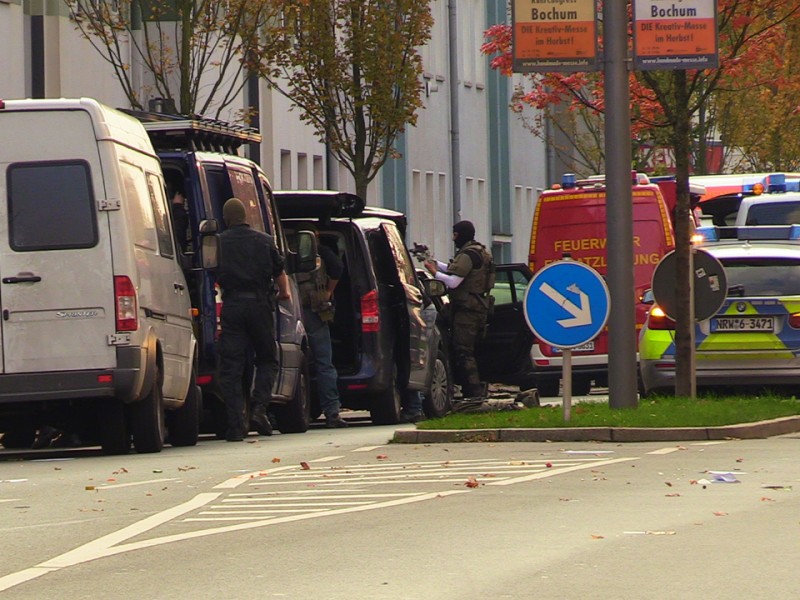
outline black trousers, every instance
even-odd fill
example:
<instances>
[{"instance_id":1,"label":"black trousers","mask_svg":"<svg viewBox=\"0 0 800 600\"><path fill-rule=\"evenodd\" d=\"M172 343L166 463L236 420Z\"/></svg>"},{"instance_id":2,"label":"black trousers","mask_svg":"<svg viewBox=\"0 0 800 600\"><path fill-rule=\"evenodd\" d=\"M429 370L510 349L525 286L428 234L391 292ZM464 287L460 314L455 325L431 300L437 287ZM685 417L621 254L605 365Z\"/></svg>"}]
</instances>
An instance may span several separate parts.
<instances>
[{"instance_id":1,"label":"black trousers","mask_svg":"<svg viewBox=\"0 0 800 600\"><path fill-rule=\"evenodd\" d=\"M226 299L223 304L221 316L221 333L219 345L219 384L226 404L228 424L228 433L247 433L250 424L245 422L245 395L243 385L244 375L250 371L248 362L252 360L255 367L255 374L253 390L253 402L267 406L271 400L272 389L279 366L277 355L274 320L275 314L270 302L253 299Z\"/></svg>"}]
</instances>

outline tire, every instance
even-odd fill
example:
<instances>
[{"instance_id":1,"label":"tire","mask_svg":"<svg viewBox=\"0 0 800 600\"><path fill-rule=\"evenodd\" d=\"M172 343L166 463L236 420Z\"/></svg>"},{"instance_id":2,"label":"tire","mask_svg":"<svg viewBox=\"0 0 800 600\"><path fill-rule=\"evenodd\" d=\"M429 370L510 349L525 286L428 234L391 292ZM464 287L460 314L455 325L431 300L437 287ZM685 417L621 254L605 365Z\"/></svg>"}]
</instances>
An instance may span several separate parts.
<instances>
[{"instance_id":1,"label":"tire","mask_svg":"<svg viewBox=\"0 0 800 600\"><path fill-rule=\"evenodd\" d=\"M560 380L557 378L549 378L545 379L538 379L536 387L538 390L541 397L555 397L559 396L560 388Z\"/></svg>"},{"instance_id":2,"label":"tire","mask_svg":"<svg viewBox=\"0 0 800 600\"><path fill-rule=\"evenodd\" d=\"M309 429L311 418L311 392L309 368L307 358L304 357L298 373L298 380L292 400L288 404L276 408L274 412L278 429L283 433L304 433Z\"/></svg>"},{"instance_id":3,"label":"tire","mask_svg":"<svg viewBox=\"0 0 800 600\"><path fill-rule=\"evenodd\" d=\"M592 385L592 381L591 377L585 376L573 376L572 381L572 394L575 396L583 396L591 394Z\"/></svg>"},{"instance_id":4,"label":"tire","mask_svg":"<svg viewBox=\"0 0 800 600\"><path fill-rule=\"evenodd\" d=\"M98 425L100 444L104 455L125 455L129 453L131 444L131 439L127 421L125 407L121 401L113 398L102 403L99 409L99 420Z\"/></svg>"},{"instance_id":5,"label":"tire","mask_svg":"<svg viewBox=\"0 0 800 600\"><path fill-rule=\"evenodd\" d=\"M182 447L195 446L198 442L202 409L202 392L196 381L196 371L193 367L191 374L187 395L183 406L179 409L170 412L167 416L168 442L174 447Z\"/></svg>"},{"instance_id":6,"label":"tire","mask_svg":"<svg viewBox=\"0 0 800 600\"><path fill-rule=\"evenodd\" d=\"M163 449L165 425L162 391L163 378L160 367L156 367L156 374L154 384L147 396L129 406L133 444L137 453L157 453Z\"/></svg>"},{"instance_id":7,"label":"tire","mask_svg":"<svg viewBox=\"0 0 800 600\"><path fill-rule=\"evenodd\" d=\"M452 375L449 362L444 349L440 346L438 350L433 368L433 372L430 390L425 395L423 401L423 408L425 415L429 418L434 418L441 417L448 413L452 409L453 387Z\"/></svg>"},{"instance_id":8,"label":"tire","mask_svg":"<svg viewBox=\"0 0 800 600\"><path fill-rule=\"evenodd\" d=\"M375 396L370 403L370 413L373 424L380 425L390 425L399 423L401 418L402 393L399 387L397 367L392 356L393 364L391 382L389 388L385 391Z\"/></svg>"},{"instance_id":9,"label":"tire","mask_svg":"<svg viewBox=\"0 0 800 600\"><path fill-rule=\"evenodd\" d=\"M36 431L32 429L12 429L12 430L4 432L0 438L0 443L7 449L16 449L31 448L36 438Z\"/></svg>"}]
</instances>

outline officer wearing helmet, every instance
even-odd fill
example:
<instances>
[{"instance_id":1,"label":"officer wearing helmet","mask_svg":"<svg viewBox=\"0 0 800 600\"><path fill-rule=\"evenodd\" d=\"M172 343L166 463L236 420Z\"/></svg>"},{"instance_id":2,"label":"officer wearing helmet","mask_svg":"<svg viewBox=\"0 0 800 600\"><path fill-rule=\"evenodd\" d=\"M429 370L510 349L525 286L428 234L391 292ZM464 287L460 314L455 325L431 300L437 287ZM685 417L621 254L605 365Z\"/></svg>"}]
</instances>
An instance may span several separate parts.
<instances>
[{"instance_id":1,"label":"officer wearing helmet","mask_svg":"<svg viewBox=\"0 0 800 600\"><path fill-rule=\"evenodd\" d=\"M481 382L475 358L475 345L483 337L488 316L493 304L493 298L490 294L495 280L495 268L492 256L486 248L475 240L475 227L470 221L462 220L453 225L453 238L456 248L456 254L448 264L432 260L425 261L425 266L434 277L448 285L451 315L452 346L455 357L456 379L461 385L463 398L480 398L486 396L486 385Z\"/></svg>"},{"instance_id":2,"label":"officer wearing helmet","mask_svg":"<svg viewBox=\"0 0 800 600\"><path fill-rule=\"evenodd\" d=\"M228 425L226 436L227 441L242 441L249 429L249 424L245 422L245 405L243 379L248 367L250 352L254 353L255 373L251 417L259 434L271 435L272 429L267 416L267 407L271 400L271 393L278 366L274 325L275 307L273 296L274 283L278 288L278 298L284 300L291 298L288 278L284 270L284 261L270 235L249 228L244 203L237 198L230 198L223 207L223 219L227 228L220 236L220 252L217 281L222 289L219 383L226 404Z\"/></svg>"}]
</instances>

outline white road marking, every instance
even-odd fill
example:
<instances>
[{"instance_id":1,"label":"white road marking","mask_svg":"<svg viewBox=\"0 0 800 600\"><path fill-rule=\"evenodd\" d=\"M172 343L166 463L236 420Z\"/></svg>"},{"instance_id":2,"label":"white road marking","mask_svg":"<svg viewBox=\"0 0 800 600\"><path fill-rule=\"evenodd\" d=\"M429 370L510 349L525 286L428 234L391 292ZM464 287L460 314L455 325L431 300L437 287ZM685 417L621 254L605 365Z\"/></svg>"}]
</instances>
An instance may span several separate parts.
<instances>
[{"instance_id":1,"label":"white road marking","mask_svg":"<svg viewBox=\"0 0 800 600\"><path fill-rule=\"evenodd\" d=\"M212 493L197 494L192 500L144 519L120 530L99 538L54 558L28 569L0 577L0 592L9 588L55 571L117 553L115 545L148 531L162 524L201 507L218 498L220 494Z\"/></svg>"},{"instance_id":2,"label":"white road marking","mask_svg":"<svg viewBox=\"0 0 800 600\"><path fill-rule=\"evenodd\" d=\"M375 446L370 446L362 447L352 450L352 452L367 452L376 450L385 447L384 445L377 445Z\"/></svg>"},{"instance_id":3,"label":"white road marking","mask_svg":"<svg viewBox=\"0 0 800 600\"><path fill-rule=\"evenodd\" d=\"M98 490L102 490L131 487L142 485L146 485L171 481L179 481L179 478L163 478L159 479L156 479L144 481L124 483L120 484L113 484L97 486L95 489Z\"/></svg>"},{"instance_id":4,"label":"white road marking","mask_svg":"<svg viewBox=\"0 0 800 600\"><path fill-rule=\"evenodd\" d=\"M102 558L164 544L214 535L322 517L360 512L403 505L471 492L472 488L466 489L394 494L363 494L360 498L387 498L377 502L328 502L336 497L317 490L287 490L276 494L253 492L222 499L220 505L211 505L223 492L202 493L184 503L146 518L30 568L0 577L0 591L62 569ZM545 461L488 461L484 460L438 461L396 464L386 463L300 471L305 478L296 477L299 467L294 465L239 474L215 486L215 491L232 489L258 478L260 486L277 480L284 485L308 484L309 472L315 474L315 486L350 486L350 489L336 491L358 492L352 486L407 483L463 483L467 473L480 483L487 485L509 485L584 469L595 468L637 459L625 458L606 460L584 458L571 461L550 461L550 468ZM239 521L233 524L124 543L163 524L205 507L196 517L188 517L182 522ZM499 478L473 474L501 470L505 476L527 471L525 476ZM281 504L301 494L300 499L317 500L313 503ZM293 514L275 516L282 506ZM235 502L248 510L234 511ZM264 503L263 513L254 511L262 506L251 501ZM357 479L343 477L354 472ZM222 512L214 506L233 509ZM328 483L327 478L340 478ZM238 516L222 516L229 512Z\"/></svg>"},{"instance_id":5,"label":"white road marking","mask_svg":"<svg viewBox=\"0 0 800 600\"><path fill-rule=\"evenodd\" d=\"M11 502L16 502L20 500L21 499L14 498L10 498L12 499L0 499L0 503Z\"/></svg>"},{"instance_id":6,"label":"white road marking","mask_svg":"<svg viewBox=\"0 0 800 600\"><path fill-rule=\"evenodd\" d=\"M636 458L619 458L593 463L576 465L559 468L552 468L542 472L533 474L526 476L500 481L491 481L486 483L486 485L510 485L526 481L540 479L560 474L591 468L635 460L639 460Z\"/></svg>"},{"instance_id":7,"label":"white road marking","mask_svg":"<svg viewBox=\"0 0 800 600\"><path fill-rule=\"evenodd\" d=\"M309 461L309 463L313 463L330 462L344 457L340 455L338 456L333 455L335 456L321 457L323 458L316 459Z\"/></svg>"},{"instance_id":8,"label":"white road marking","mask_svg":"<svg viewBox=\"0 0 800 600\"><path fill-rule=\"evenodd\" d=\"M646 453L652 455L664 455L672 453L680 450L682 448L676 447L666 447L668 448L663 448L653 451Z\"/></svg>"}]
</instances>

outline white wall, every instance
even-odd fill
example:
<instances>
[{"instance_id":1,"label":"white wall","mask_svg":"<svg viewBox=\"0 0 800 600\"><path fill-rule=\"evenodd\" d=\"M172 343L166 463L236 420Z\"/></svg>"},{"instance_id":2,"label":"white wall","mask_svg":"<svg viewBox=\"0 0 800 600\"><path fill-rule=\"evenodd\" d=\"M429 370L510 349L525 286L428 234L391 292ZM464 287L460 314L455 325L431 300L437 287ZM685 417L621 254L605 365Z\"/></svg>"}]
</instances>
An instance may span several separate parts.
<instances>
[{"instance_id":1,"label":"white wall","mask_svg":"<svg viewBox=\"0 0 800 600\"><path fill-rule=\"evenodd\" d=\"M5 0L0 0L0 99L23 98L27 96L25 85L26 75L24 66L27 62L25 55L25 46L26 28L21 4L9 3Z\"/></svg>"}]
</instances>

